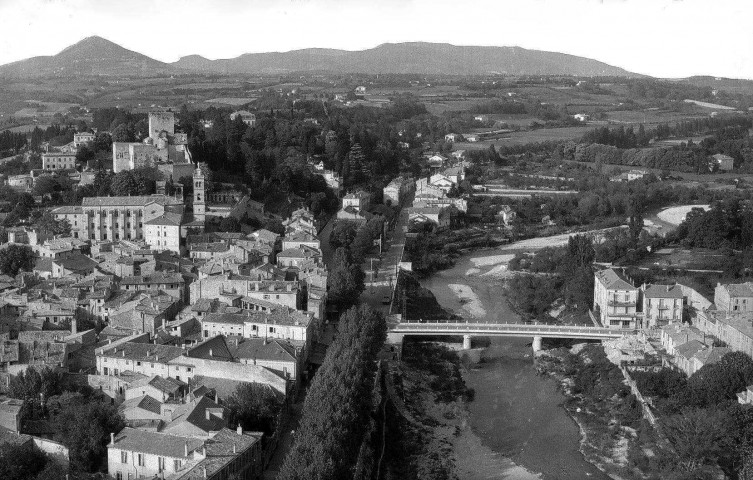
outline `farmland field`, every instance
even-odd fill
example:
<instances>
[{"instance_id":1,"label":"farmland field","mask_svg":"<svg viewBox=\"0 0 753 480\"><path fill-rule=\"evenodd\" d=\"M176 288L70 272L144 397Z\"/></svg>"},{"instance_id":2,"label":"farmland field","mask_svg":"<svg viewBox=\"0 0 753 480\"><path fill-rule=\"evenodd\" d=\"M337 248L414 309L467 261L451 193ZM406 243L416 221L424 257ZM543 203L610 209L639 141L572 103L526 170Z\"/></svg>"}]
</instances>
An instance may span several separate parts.
<instances>
[{"instance_id":1,"label":"farmland field","mask_svg":"<svg viewBox=\"0 0 753 480\"><path fill-rule=\"evenodd\" d=\"M499 146L520 145L536 142L557 141L576 140L580 138L587 132L595 127L586 125L584 126L542 129L514 132L507 134L502 138L491 140L487 140L476 142L459 142L455 144L457 149L465 149L469 150L480 149L487 149L491 145Z\"/></svg>"},{"instance_id":2,"label":"farmland field","mask_svg":"<svg viewBox=\"0 0 753 480\"><path fill-rule=\"evenodd\" d=\"M680 112L657 110L619 110L606 112L609 121L632 124L638 124L643 123L647 125L662 123L675 123L679 121L687 120L697 118L705 118L707 115L703 113L691 112Z\"/></svg>"},{"instance_id":3,"label":"farmland field","mask_svg":"<svg viewBox=\"0 0 753 480\"><path fill-rule=\"evenodd\" d=\"M257 97L221 97L217 98L205 100L206 103L215 103L228 105L235 106L243 105L250 102L254 101Z\"/></svg>"}]
</instances>

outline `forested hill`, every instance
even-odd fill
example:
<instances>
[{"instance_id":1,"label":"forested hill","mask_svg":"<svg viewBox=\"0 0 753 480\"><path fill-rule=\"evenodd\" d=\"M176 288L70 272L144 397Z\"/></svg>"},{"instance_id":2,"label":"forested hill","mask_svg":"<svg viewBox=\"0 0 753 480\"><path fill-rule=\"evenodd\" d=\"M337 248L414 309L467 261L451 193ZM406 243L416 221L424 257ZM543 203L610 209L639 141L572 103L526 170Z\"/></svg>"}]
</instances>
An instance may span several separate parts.
<instances>
[{"instance_id":1,"label":"forested hill","mask_svg":"<svg viewBox=\"0 0 753 480\"><path fill-rule=\"evenodd\" d=\"M383 44L374 48L358 51L350 51L331 49L307 49L284 52L258 53L246 54L235 58L210 61L196 56L184 57L171 65L185 69L217 73L281 73L297 71L323 71L341 73L364 73L368 74L387 73L467 75L498 73L512 75L556 75L560 74L582 76L640 76L625 70L591 59L566 54L513 47L458 46L446 44L414 42L407 43Z\"/></svg>"}]
</instances>

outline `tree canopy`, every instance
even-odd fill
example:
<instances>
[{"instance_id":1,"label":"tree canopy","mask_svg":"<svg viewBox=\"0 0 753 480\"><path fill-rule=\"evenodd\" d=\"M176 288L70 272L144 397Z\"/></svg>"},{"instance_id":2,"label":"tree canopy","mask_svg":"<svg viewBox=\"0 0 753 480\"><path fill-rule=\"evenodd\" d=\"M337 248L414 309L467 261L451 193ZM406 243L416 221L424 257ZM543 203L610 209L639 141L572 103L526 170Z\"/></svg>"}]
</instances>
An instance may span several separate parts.
<instances>
[{"instance_id":1,"label":"tree canopy","mask_svg":"<svg viewBox=\"0 0 753 480\"><path fill-rule=\"evenodd\" d=\"M278 480L301 480L318 479L339 480L352 479L358 454L364 439L376 369L376 356L383 344L386 336L386 324L383 316L367 307L352 308L341 316L338 335L328 350L323 363L313 380L304 405L302 416L292 449L287 456L278 476Z\"/></svg>"}]
</instances>

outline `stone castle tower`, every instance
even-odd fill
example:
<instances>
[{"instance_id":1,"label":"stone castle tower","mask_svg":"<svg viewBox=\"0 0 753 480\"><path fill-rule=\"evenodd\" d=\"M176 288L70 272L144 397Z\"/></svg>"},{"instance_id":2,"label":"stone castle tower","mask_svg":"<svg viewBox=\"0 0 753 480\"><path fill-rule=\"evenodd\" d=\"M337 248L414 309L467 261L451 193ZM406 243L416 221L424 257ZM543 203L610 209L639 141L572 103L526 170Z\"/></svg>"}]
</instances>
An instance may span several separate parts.
<instances>
[{"instance_id":1,"label":"stone castle tower","mask_svg":"<svg viewBox=\"0 0 753 480\"><path fill-rule=\"evenodd\" d=\"M206 212L206 194L205 190L206 188L204 175L201 169L197 166L193 174L193 207L194 219L197 220L204 221Z\"/></svg>"}]
</instances>

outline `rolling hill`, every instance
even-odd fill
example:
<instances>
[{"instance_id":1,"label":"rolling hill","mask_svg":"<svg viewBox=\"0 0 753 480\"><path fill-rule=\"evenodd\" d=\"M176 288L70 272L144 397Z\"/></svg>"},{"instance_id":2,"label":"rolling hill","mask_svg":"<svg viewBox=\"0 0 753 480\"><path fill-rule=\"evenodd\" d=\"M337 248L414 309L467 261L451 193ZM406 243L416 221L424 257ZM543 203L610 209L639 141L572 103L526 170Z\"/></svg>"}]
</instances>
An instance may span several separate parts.
<instances>
[{"instance_id":1,"label":"rolling hill","mask_svg":"<svg viewBox=\"0 0 753 480\"><path fill-rule=\"evenodd\" d=\"M34 77L95 75L112 76L155 76L175 73L175 67L122 47L101 37L93 36L82 40L53 56L44 56L34 57L0 66L0 77Z\"/></svg>"},{"instance_id":2,"label":"rolling hill","mask_svg":"<svg viewBox=\"0 0 753 480\"><path fill-rule=\"evenodd\" d=\"M408 43L383 44L374 48L359 51L313 48L293 51L245 54L231 59L210 60L198 55L190 55L170 64L158 61L142 54L124 48L103 38L94 36L86 38L55 55L34 57L0 66L0 77L11 78L91 75L141 77L169 75L191 72L221 74L277 74L312 71L338 73L357 73L374 74L381 73L469 75L498 73L513 75L635 76L639 75L595 60L566 54L513 47L484 47L416 42Z\"/></svg>"},{"instance_id":3,"label":"rolling hill","mask_svg":"<svg viewBox=\"0 0 753 480\"><path fill-rule=\"evenodd\" d=\"M299 71L319 71L339 73L364 73L369 74L386 73L468 75L498 73L513 75L554 75L561 74L583 76L639 76L620 68L587 58L559 53L525 49L518 47L486 47L414 42L410 43L384 44L374 48L360 51L350 51L330 49L307 49L284 52L246 54L235 58L197 62L195 56L182 58L171 65L184 69L218 73L244 74L284 73Z\"/></svg>"}]
</instances>

